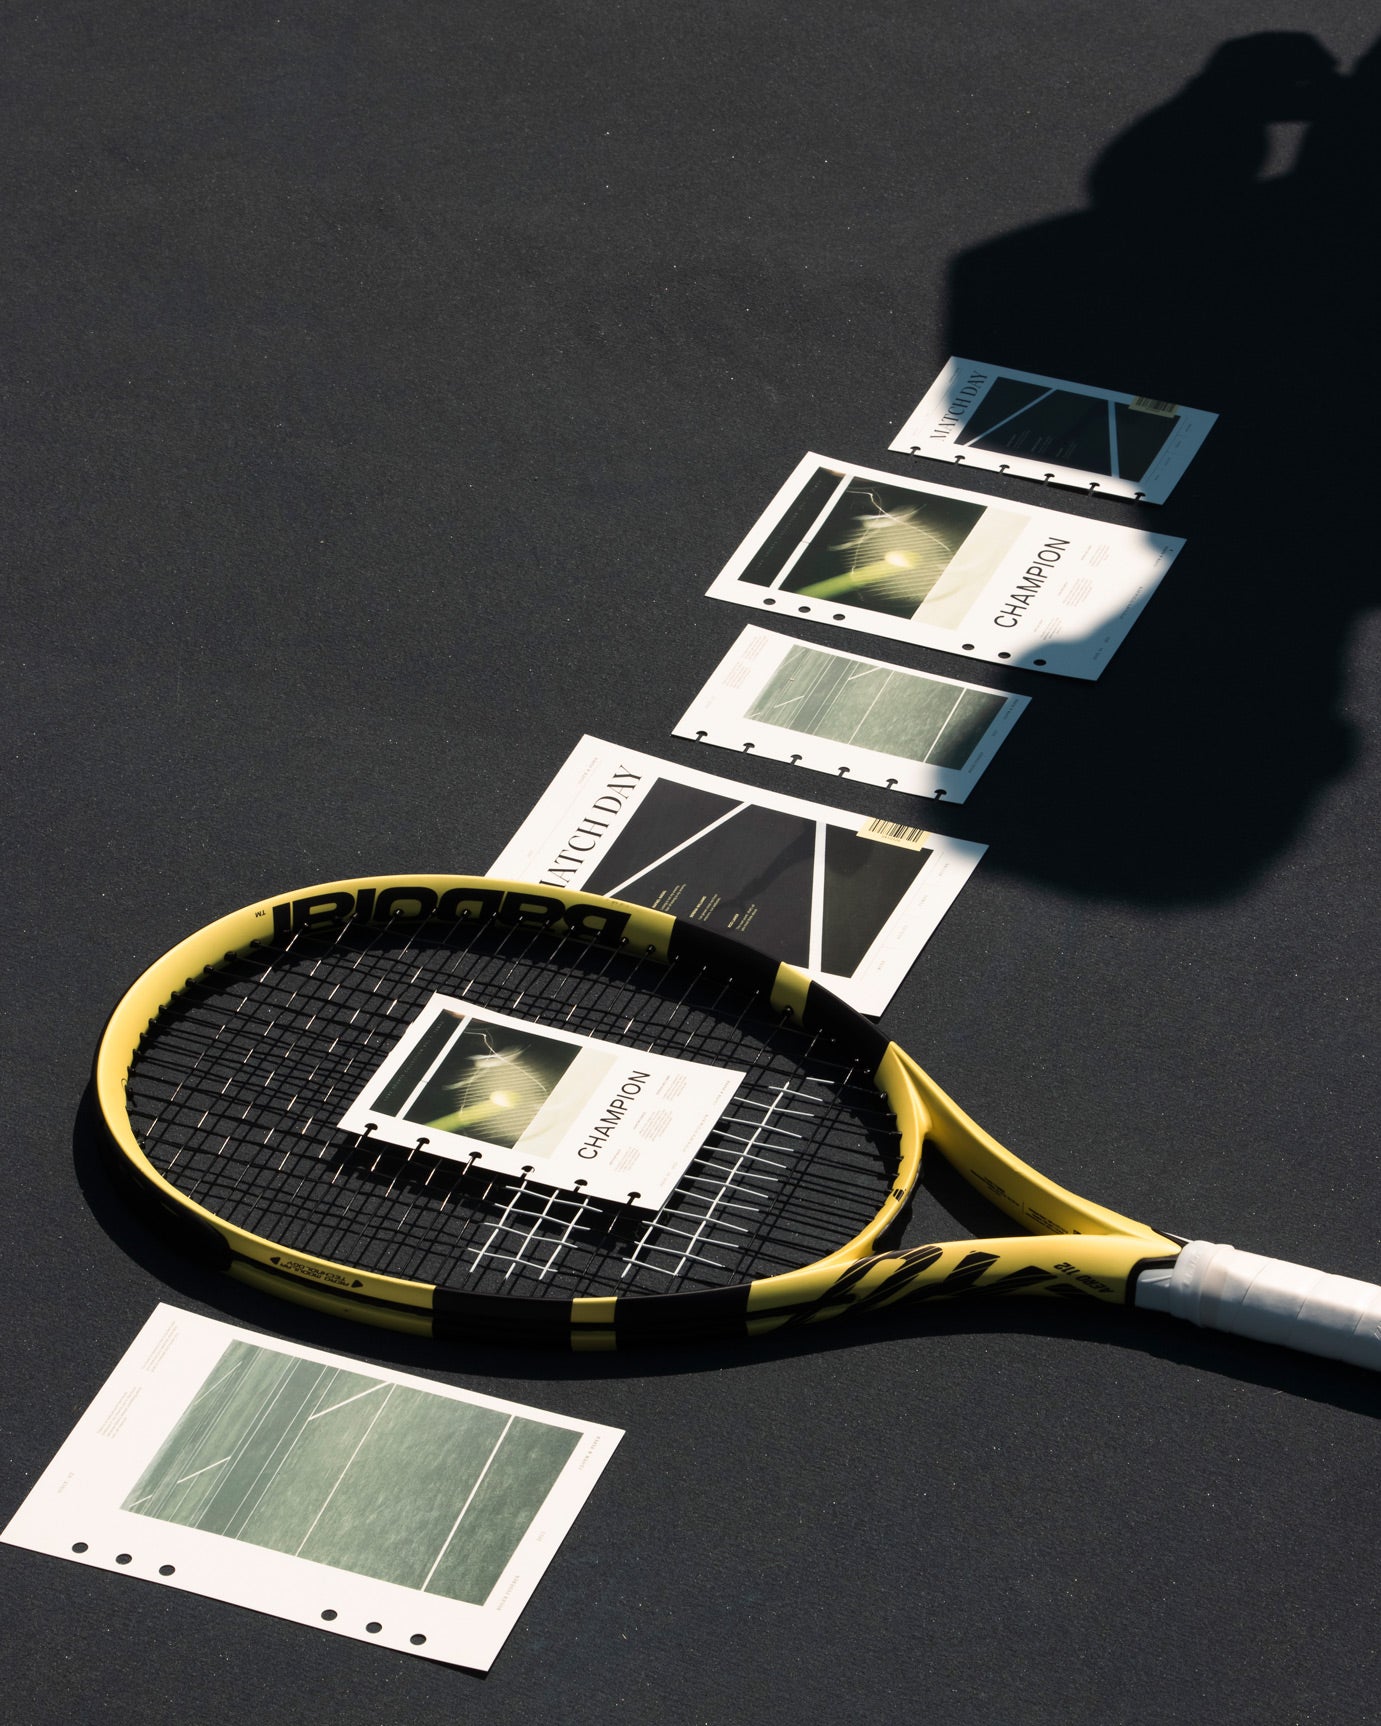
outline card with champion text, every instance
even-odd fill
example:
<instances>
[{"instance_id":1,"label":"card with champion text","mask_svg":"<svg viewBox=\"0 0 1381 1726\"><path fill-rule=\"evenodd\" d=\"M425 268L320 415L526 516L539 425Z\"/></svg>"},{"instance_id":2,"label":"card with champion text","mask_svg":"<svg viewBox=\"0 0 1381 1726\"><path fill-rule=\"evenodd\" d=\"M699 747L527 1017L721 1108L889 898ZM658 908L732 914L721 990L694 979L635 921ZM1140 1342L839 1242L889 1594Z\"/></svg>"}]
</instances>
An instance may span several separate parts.
<instances>
[{"instance_id":1,"label":"card with champion text","mask_svg":"<svg viewBox=\"0 0 1381 1726\"><path fill-rule=\"evenodd\" d=\"M645 1051L505 1015L439 993L433 995L368 1080L340 1122L340 1128L487 1170L598 1199L655 1210L664 1205L728 1104L743 1075L739 1072Z\"/></svg>"},{"instance_id":2,"label":"card with champion text","mask_svg":"<svg viewBox=\"0 0 1381 1726\"><path fill-rule=\"evenodd\" d=\"M674 729L676 735L742 753L753 753L828 774L956 803L964 800L1027 704L1027 698L813 645L749 625L728 652Z\"/></svg>"},{"instance_id":3,"label":"card with champion text","mask_svg":"<svg viewBox=\"0 0 1381 1726\"><path fill-rule=\"evenodd\" d=\"M614 1452L620 1430L528 1407L248 1331L163 1303L155 1311L2 1533L6 1543L218 1600L365 1642L480 1671L489 1668Z\"/></svg>"},{"instance_id":4,"label":"card with champion text","mask_svg":"<svg viewBox=\"0 0 1381 1726\"><path fill-rule=\"evenodd\" d=\"M772 612L984 660L1086 680L1097 679L1185 541L868 469L810 454L803 459L708 591L709 596Z\"/></svg>"},{"instance_id":5,"label":"card with champion text","mask_svg":"<svg viewBox=\"0 0 1381 1726\"><path fill-rule=\"evenodd\" d=\"M910 823L866 816L758 789L588 736L582 738L489 871L492 876L579 889L632 901L725 933L810 973L862 1013L881 1014L986 850L982 843L953 839Z\"/></svg>"},{"instance_id":6,"label":"card with champion text","mask_svg":"<svg viewBox=\"0 0 1381 1726\"><path fill-rule=\"evenodd\" d=\"M952 357L889 447L912 455L989 469L1108 496L1162 504L1199 449L1218 415L1171 402L1077 384L1044 375Z\"/></svg>"}]
</instances>

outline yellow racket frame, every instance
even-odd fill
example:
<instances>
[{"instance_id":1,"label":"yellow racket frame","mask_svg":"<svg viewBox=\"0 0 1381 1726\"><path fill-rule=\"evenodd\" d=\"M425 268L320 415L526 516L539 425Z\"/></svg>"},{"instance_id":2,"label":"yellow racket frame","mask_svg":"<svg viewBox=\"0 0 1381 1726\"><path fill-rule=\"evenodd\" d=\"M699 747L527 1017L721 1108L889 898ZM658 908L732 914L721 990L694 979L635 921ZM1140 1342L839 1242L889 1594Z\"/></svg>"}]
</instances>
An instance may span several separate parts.
<instances>
[{"instance_id":1,"label":"yellow racket frame","mask_svg":"<svg viewBox=\"0 0 1381 1726\"><path fill-rule=\"evenodd\" d=\"M624 944L665 962L674 948L703 945L719 959L734 945L667 914L606 897L511 881L468 876L422 874L351 878L274 896L224 916L183 940L145 971L117 1004L100 1041L93 1078L96 1097L121 1169L152 1204L154 1219L245 1283L319 1310L419 1335L500 1337L504 1340L559 1342L576 1349L611 1349L631 1341L697 1335L752 1335L926 1296L986 1290L1081 1296L1125 1304L1136 1271L1173 1260L1183 1243L1064 1189L1009 1152L982 1129L894 1042L884 1046L873 1077L897 1117L901 1149L889 1196L869 1225L827 1257L797 1270L726 1288L662 1296L578 1297L567 1300L494 1299L378 1274L292 1250L226 1222L184 1195L153 1166L137 1140L126 1106L127 1073L142 1038L166 1005L210 970L294 928L319 927L387 905L391 917L419 919L447 906ZM916 1188L927 1141L982 1195L1029 1232L1007 1237L878 1250ZM771 1003L805 1023L855 1024L865 1043L880 1041L873 1027L794 966L780 964L771 986ZM762 957L743 947L744 958L760 971Z\"/></svg>"}]
</instances>

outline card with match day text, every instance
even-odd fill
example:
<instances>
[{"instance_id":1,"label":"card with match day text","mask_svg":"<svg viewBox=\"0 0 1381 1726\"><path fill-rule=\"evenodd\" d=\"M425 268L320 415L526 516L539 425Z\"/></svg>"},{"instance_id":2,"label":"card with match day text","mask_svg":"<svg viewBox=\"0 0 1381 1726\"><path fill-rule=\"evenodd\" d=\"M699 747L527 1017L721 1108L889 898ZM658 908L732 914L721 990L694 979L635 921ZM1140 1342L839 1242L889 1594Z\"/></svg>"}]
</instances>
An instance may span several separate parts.
<instances>
[{"instance_id":1,"label":"card with match day text","mask_svg":"<svg viewBox=\"0 0 1381 1726\"><path fill-rule=\"evenodd\" d=\"M157 1308L0 1537L7 1543L198 1594L390 1649L487 1671L613 1454L621 1432L246 1331L163 1303Z\"/></svg>"},{"instance_id":2,"label":"card with match day text","mask_svg":"<svg viewBox=\"0 0 1381 1726\"><path fill-rule=\"evenodd\" d=\"M588 736L580 740L490 870L491 875L632 900L723 933L810 973L862 1013L880 1014L964 886L987 847L978 842L955 839L909 820L871 816L767 791Z\"/></svg>"}]
</instances>

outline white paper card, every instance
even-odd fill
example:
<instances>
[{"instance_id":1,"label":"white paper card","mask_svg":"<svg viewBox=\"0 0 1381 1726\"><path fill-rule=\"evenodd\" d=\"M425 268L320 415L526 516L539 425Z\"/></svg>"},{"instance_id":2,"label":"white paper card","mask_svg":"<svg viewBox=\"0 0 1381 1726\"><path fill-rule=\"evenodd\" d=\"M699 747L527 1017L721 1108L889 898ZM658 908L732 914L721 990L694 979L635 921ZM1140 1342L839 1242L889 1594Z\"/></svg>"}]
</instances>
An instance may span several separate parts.
<instances>
[{"instance_id":1,"label":"white paper card","mask_svg":"<svg viewBox=\"0 0 1381 1726\"><path fill-rule=\"evenodd\" d=\"M1029 699L805 643L748 625L674 729L676 735L906 792L963 802Z\"/></svg>"},{"instance_id":2,"label":"white paper card","mask_svg":"<svg viewBox=\"0 0 1381 1726\"><path fill-rule=\"evenodd\" d=\"M728 934L808 972L864 1014L880 1014L987 848L983 845L750 787L587 736L581 740L489 872L493 876L594 892L640 903Z\"/></svg>"},{"instance_id":3,"label":"white paper card","mask_svg":"<svg viewBox=\"0 0 1381 1726\"><path fill-rule=\"evenodd\" d=\"M1099 676L1183 544L1182 540L864 468L812 454L803 459L710 588L708 595L785 617L799 617L982 660L1089 680Z\"/></svg>"},{"instance_id":4,"label":"white paper card","mask_svg":"<svg viewBox=\"0 0 1381 1726\"><path fill-rule=\"evenodd\" d=\"M250 1332L160 1304L0 1537L7 1543L167 1585L392 1649L479 1670L488 1669L623 1435L616 1429L555 1415Z\"/></svg>"},{"instance_id":5,"label":"white paper card","mask_svg":"<svg viewBox=\"0 0 1381 1726\"><path fill-rule=\"evenodd\" d=\"M1091 387L1037 374L954 357L948 363L889 447L919 456L962 463L1121 498L1162 504L1219 416L1170 402Z\"/></svg>"},{"instance_id":6,"label":"white paper card","mask_svg":"<svg viewBox=\"0 0 1381 1726\"><path fill-rule=\"evenodd\" d=\"M732 1097L743 1074L674 1057L644 1052L478 1008L462 1000L435 993L372 1076L339 1123L344 1131L375 1134L382 1140L548 1186L645 1209L661 1208Z\"/></svg>"}]
</instances>

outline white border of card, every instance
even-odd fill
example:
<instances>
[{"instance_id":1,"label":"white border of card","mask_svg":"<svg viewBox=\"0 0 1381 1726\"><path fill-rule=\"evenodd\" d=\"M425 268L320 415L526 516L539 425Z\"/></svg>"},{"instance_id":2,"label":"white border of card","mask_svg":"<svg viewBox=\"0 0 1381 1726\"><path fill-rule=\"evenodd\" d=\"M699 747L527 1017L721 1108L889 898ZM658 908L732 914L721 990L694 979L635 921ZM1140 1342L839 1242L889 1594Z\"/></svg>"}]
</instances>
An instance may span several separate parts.
<instances>
[{"instance_id":1,"label":"white border of card","mask_svg":"<svg viewBox=\"0 0 1381 1726\"><path fill-rule=\"evenodd\" d=\"M748 606L997 663L1088 680L1097 679L1185 541L844 463L812 453L803 458L709 590L709 596Z\"/></svg>"},{"instance_id":2,"label":"white border of card","mask_svg":"<svg viewBox=\"0 0 1381 1726\"><path fill-rule=\"evenodd\" d=\"M920 457L955 462L1134 501L1162 504L1199 449L1218 416L1212 412L953 356L888 447ZM1084 464L1072 461L1075 453L1085 456Z\"/></svg>"},{"instance_id":3,"label":"white border of card","mask_svg":"<svg viewBox=\"0 0 1381 1726\"><path fill-rule=\"evenodd\" d=\"M674 728L673 734L741 753L752 753L831 775L957 803L964 801L1029 699L827 648L748 625Z\"/></svg>"},{"instance_id":4,"label":"white border of card","mask_svg":"<svg viewBox=\"0 0 1381 1726\"><path fill-rule=\"evenodd\" d=\"M623 1435L616 1429L548 1413L247 1331L160 1303L3 1532L4 1542L217 1599L344 1636L476 1670L487 1671Z\"/></svg>"},{"instance_id":5,"label":"white border of card","mask_svg":"<svg viewBox=\"0 0 1381 1726\"><path fill-rule=\"evenodd\" d=\"M987 846L758 789L587 736L582 738L489 871L491 875L605 893L667 911L753 943L765 940L774 956L797 963L863 1013L879 1015L968 879ZM845 956L849 968L832 971L825 961Z\"/></svg>"}]
</instances>

